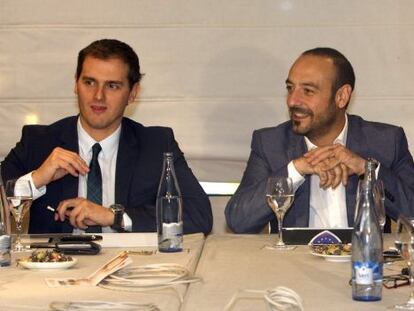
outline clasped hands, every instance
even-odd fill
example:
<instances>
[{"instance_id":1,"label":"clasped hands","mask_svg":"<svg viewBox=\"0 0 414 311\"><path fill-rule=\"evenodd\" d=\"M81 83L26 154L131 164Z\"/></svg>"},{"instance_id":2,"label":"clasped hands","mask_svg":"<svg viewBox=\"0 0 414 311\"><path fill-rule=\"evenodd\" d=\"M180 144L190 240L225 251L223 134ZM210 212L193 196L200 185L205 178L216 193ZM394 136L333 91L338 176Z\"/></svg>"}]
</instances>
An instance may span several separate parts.
<instances>
[{"instance_id":1,"label":"clasped hands","mask_svg":"<svg viewBox=\"0 0 414 311\"><path fill-rule=\"evenodd\" d=\"M348 177L353 174L362 175L365 171L365 164L366 160L350 150L343 145L339 144L328 145L330 146L319 147L307 152L301 157L292 161L297 170L302 176L307 175L318 175L320 179L320 187L324 189L331 188L335 189L341 182L345 186L347 185Z\"/></svg>"},{"instance_id":2,"label":"clasped hands","mask_svg":"<svg viewBox=\"0 0 414 311\"><path fill-rule=\"evenodd\" d=\"M87 164L77 153L58 147L56 147L38 169L32 173L33 182L37 189L44 186L69 174L76 177L80 175L85 175L89 172L89 168ZM89 226L97 225L104 226L109 226L113 224L114 220L114 215L109 209L83 198L78 197L62 201L56 210L55 220L65 221L67 218L73 227L81 229L85 229Z\"/></svg>"}]
</instances>

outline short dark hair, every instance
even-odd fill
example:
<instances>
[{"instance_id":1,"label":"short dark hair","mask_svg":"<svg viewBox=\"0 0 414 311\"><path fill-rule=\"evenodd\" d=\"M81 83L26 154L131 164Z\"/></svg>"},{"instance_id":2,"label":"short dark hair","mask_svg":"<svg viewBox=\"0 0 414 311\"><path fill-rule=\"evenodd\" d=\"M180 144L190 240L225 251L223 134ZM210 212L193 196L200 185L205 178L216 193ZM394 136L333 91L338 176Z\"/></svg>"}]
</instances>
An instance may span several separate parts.
<instances>
[{"instance_id":1,"label":"short dark hair","mask_svg":"<svg viewBox=\"0 0 414 311\"><path fill-rule=\"evenodd\" d=\"M129 68L128 75L128 79L130 90L134 84L140 81L143 75L140 72L140 67L138 55L135 52L129 45L125 43L115 39L102 39L93 42L79 52L78 56L76 74L76 81L80 77L85 59L88 56L104 60L112 58L118 58L127 64Z\"/></svg>"},{"instance_id":2,"label":"short dark hair","mask_svg":"<svg viewBox=\"0 0 414 311\"><path fill-rule=\"evenodd\" d=\"M355 76L353 68L351 64L348 60L343 54L336 50L332 48L324 47L318 47L313 49L308 50L302 53L302 55L309 55L329 58L332 60L335 67L336 75L335 81L333 82L332 89L332 95L334 96L339 88L348 83L354 91L355 83Z\"/></svg>"}]
</instances>

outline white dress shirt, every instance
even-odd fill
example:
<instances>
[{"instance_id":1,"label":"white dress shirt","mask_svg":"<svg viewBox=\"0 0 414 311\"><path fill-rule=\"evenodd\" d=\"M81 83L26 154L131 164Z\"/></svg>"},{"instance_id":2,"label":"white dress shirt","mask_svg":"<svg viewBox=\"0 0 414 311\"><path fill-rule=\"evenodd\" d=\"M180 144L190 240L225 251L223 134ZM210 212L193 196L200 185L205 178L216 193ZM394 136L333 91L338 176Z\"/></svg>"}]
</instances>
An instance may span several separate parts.
<instances>
[{"instance_id":1,"label":"white dress shirt","mask_svg":"<svg viewBox=\"0 0 414 311\"><path fill-rule=\"evenodd\" d=\"M98 161L101 169L102 179L102 205L106 208L115 203L115 182L116 164L121 128L121 124L115 132L108 137L98 143L101 145L102 149L98 156ZM78 120L77 125L79 149L79 156L88 164L90 163L92 156L92 147L96 142L83 128L79 119ZM78 192L78 197L87 198L87 176L79 175ZM32 178L32 171L28 174L23 176L22 178L30 180L32 184L33 194L33 199L35 200L46 193L46 186L36 189L34 186ZM132 227L132 220L125 212L123 218L126 231L131 231ZM102 232L117 232L109 227L102 227ZM84 230L74 228L73 233L76 234L84 233Z\"/></svg>"},{"instance_id":2,"label":"white dress shirt","mask_svg":"<svg viewBox=\"0 0 414 311\"><path fill-rule=\"evenodd\" d=\"M310 180L310 202L309 225L310 228L347 228L348 226L346 200L345 188L342 184L338 185L336 189L329 188L325 190L319 187L320 180L318 175L311 175ZM306 179L296 170L292 160L288 165L288 175L292 178L295 192ZM347 134L348 130L348 119L346 115L344 128L334 141L335 144L339 144L346 145ZM305 136L305 140L308 150L311 150L317 147Z\"/></svg>"}]
</instances>

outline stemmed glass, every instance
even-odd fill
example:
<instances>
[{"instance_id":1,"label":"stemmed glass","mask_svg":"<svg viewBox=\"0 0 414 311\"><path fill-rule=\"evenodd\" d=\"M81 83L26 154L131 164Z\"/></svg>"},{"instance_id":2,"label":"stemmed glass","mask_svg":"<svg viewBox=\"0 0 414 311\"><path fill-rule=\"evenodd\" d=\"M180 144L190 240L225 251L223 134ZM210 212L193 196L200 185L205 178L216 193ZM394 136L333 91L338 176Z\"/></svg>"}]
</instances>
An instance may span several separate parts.
<instances>
[{"instance_id":1,"label":"stemmed glass","mask_svg":"<svg viewBox=\"0 0 414 311\"><path fill-rule=\"evenodd\" d=\"M276 243L270 246L265 247L269 249L280 250L291 250L295 248L295 246L286 245L283 241L282 231L283 225L283 221L285 214L288 210L293 202L294 198L294 193L292 179L289 177L271 177L267 179L266 192L266 199L268 204L275 214L278 222L278 235L279 239Z\"/></svg>"},{"instance_id":2,"label":"stemmed glass","mask_svg":"<svg viewBox=\"0 0 414 311\"><path fill-rule=\"evenodd\" d=\"M374 197L376 201L375 203L378 219L382 232L384 231L385 222L386 222L385 201L385 197L384 186L382 180L377 180L374 186Z\"/></svg>"},{"instance_id":3,"label":"stemmed glass","mask_svg":"<svg viewBox=\"0 0 414 311\"><path fill-rule=\"evenodd\" d=\"M413 289L414 279L414 273L413 269L414 259L414 218L409 218L402 216L400 216L397 223L397 231L394 244L399 251L401 256L406 260L409 269L409 273L410 285ZM412 290L409 299L406 303L394 305L394 309L410 310L414 310L414 290Z\"/></svg>"},{"instance_id":4,"label":"stemmed glass","mask_svg":"<svg viewBox=\"0 0 414 311\"><path fill-rule=\"evenodd\" d=\"M24 247L21 242L22 224L25 215L28 211L32 203L32 189L29 181L20 179L13 179L6 182L6 186L5 191L9 209L14 217L16 226L16 237L14 246L13 250L16 252L24 251Z\"/></svg>"}]
</instances>

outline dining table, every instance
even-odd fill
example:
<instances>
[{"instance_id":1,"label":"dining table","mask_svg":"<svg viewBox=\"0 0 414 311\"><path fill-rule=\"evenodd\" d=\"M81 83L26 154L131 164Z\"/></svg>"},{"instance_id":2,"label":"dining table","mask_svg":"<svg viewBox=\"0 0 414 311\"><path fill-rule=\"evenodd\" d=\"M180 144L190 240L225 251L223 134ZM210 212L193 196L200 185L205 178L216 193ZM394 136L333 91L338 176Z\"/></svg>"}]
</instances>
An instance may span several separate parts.
<instances>
[{"instance_id":1,"label":"dining table","mask_svg":"<svg viewBox=\"0 0 414 311\"><path fill-rule=\"evenodd\" d=\"M385 310L397 303L405 302L408 298L411 290L410 285L391 289L382 288L382 301L370 302L360 302L352 300L352 288L349 283L351 276L351 263L349 258L344 258L340 261L328 261L326 257L316 256L312 253L308 245L298 245L294 250L284 251L276 251L265 247L277 239L276 235L262 234L251 235L245 234L213 234L206 237L202 234L184 235L184 248L182 252L174 253L161 253L157 251L156 234L152 235L142 243L137 243L133 234L117 234L110 236L103 235L103 242L100 254L76 256L77 262L74 266L66 269L27 269L17 264L21 258L25 258L29 253L13 254L13 261L10 267L0 269L0 310L40 310L51 311L54 304L59 303L88 302L131 303L155 306L154 310L179 311L227 310L240 311L268 310L264 299L265 294L281 286L289 288L299 296L303 304L304 310ZM49 287L45 279L76 278L84 278L106 263L115 256L127 250L132 262L126 269L132 266L146 267L161 264L176 264L188 269L190 283L179 283L168 286L143 289L131 287L109 289L101 283L96 286L67 286ZM384 275L398 274L407 264L403 261L398 261L384 265ZM384 249L392 245L392 235L385 235ZM226 309L230 301L234 302L232 307Z\"/></svg>"},{"instance_id":2,"label":"dining table","mask_svg":"<svg viewBox=\"0 0 414 311\"><path fill-rule=\"evenodd\" d=\"M343 261L328 261L323 257L313 255L308 245L299 245L295 250L283 251L264 248L278 239L275 235L261 234L251 235L225 234L223 235L211 235L207 237L197 268L196 274L202 277L203 282L191 284L187 293L184 305L182 310L186 311L223 310L235 294L237 298L230 310L242 311L268 310L266 306L264 296L267 290L271 290L281 286L286 287L296 292L302 298L304 310L308 311L317 310L352 310L371 311L385 310L394 304L407 302L410 292L410 285L391 289L382 288L382 301L370 302L353 301L352 296L352 288L349 283L351 276L351 264L350 259ZM406 264L404 261L397 261L391 264L384 265L384 275L398 274ZM384 248L392 247L393 239L392 235L386 234L384 240ZM245 290L258 291L255 295Z\"/></svg>"},{"instance_id":3,"label":"dining table","mask_svg":"<svg viewBox=\"0 0 414 311\"><path fill-rule=\"evenodd\" d=\"M113 234L107 240L104 232L103 241L112 240L108 247L104 245L98 255L83 255L73 256L77 261L74 266L66 269L40 269L36 268L26 269L18 261L29 256L30 252L12 253L12 266L0 269L0 310L14 311L23 310L54 310L51 306L60 303L67 303L93 301L116 303L133 303L143 305L153 305L155 310L180 310L184 298L188 288L188 284L179 284L172 287L156 288L150 290L141 288L127 287L121 290L104 288L100 284L96 286L75 285L71 286L49 287L45 279L85 278L123 251L129 251L128 256L132 259L132 263L125 268L133 266L145 266L164 264L176 264L186 268L190 275L194 274L203 246L205 238L203 234L193 234L184 236L184 248L182 252L168 253L157 252L156 237L156 232L149 238L154 243L131 243L131 237L135 238L133 234L123 233L117 234L117 240L113 241ZM37 236L32 240L38 242L42 237ZM30 241L30 237L25 240Z\"/></svg>"}]
</instances>

